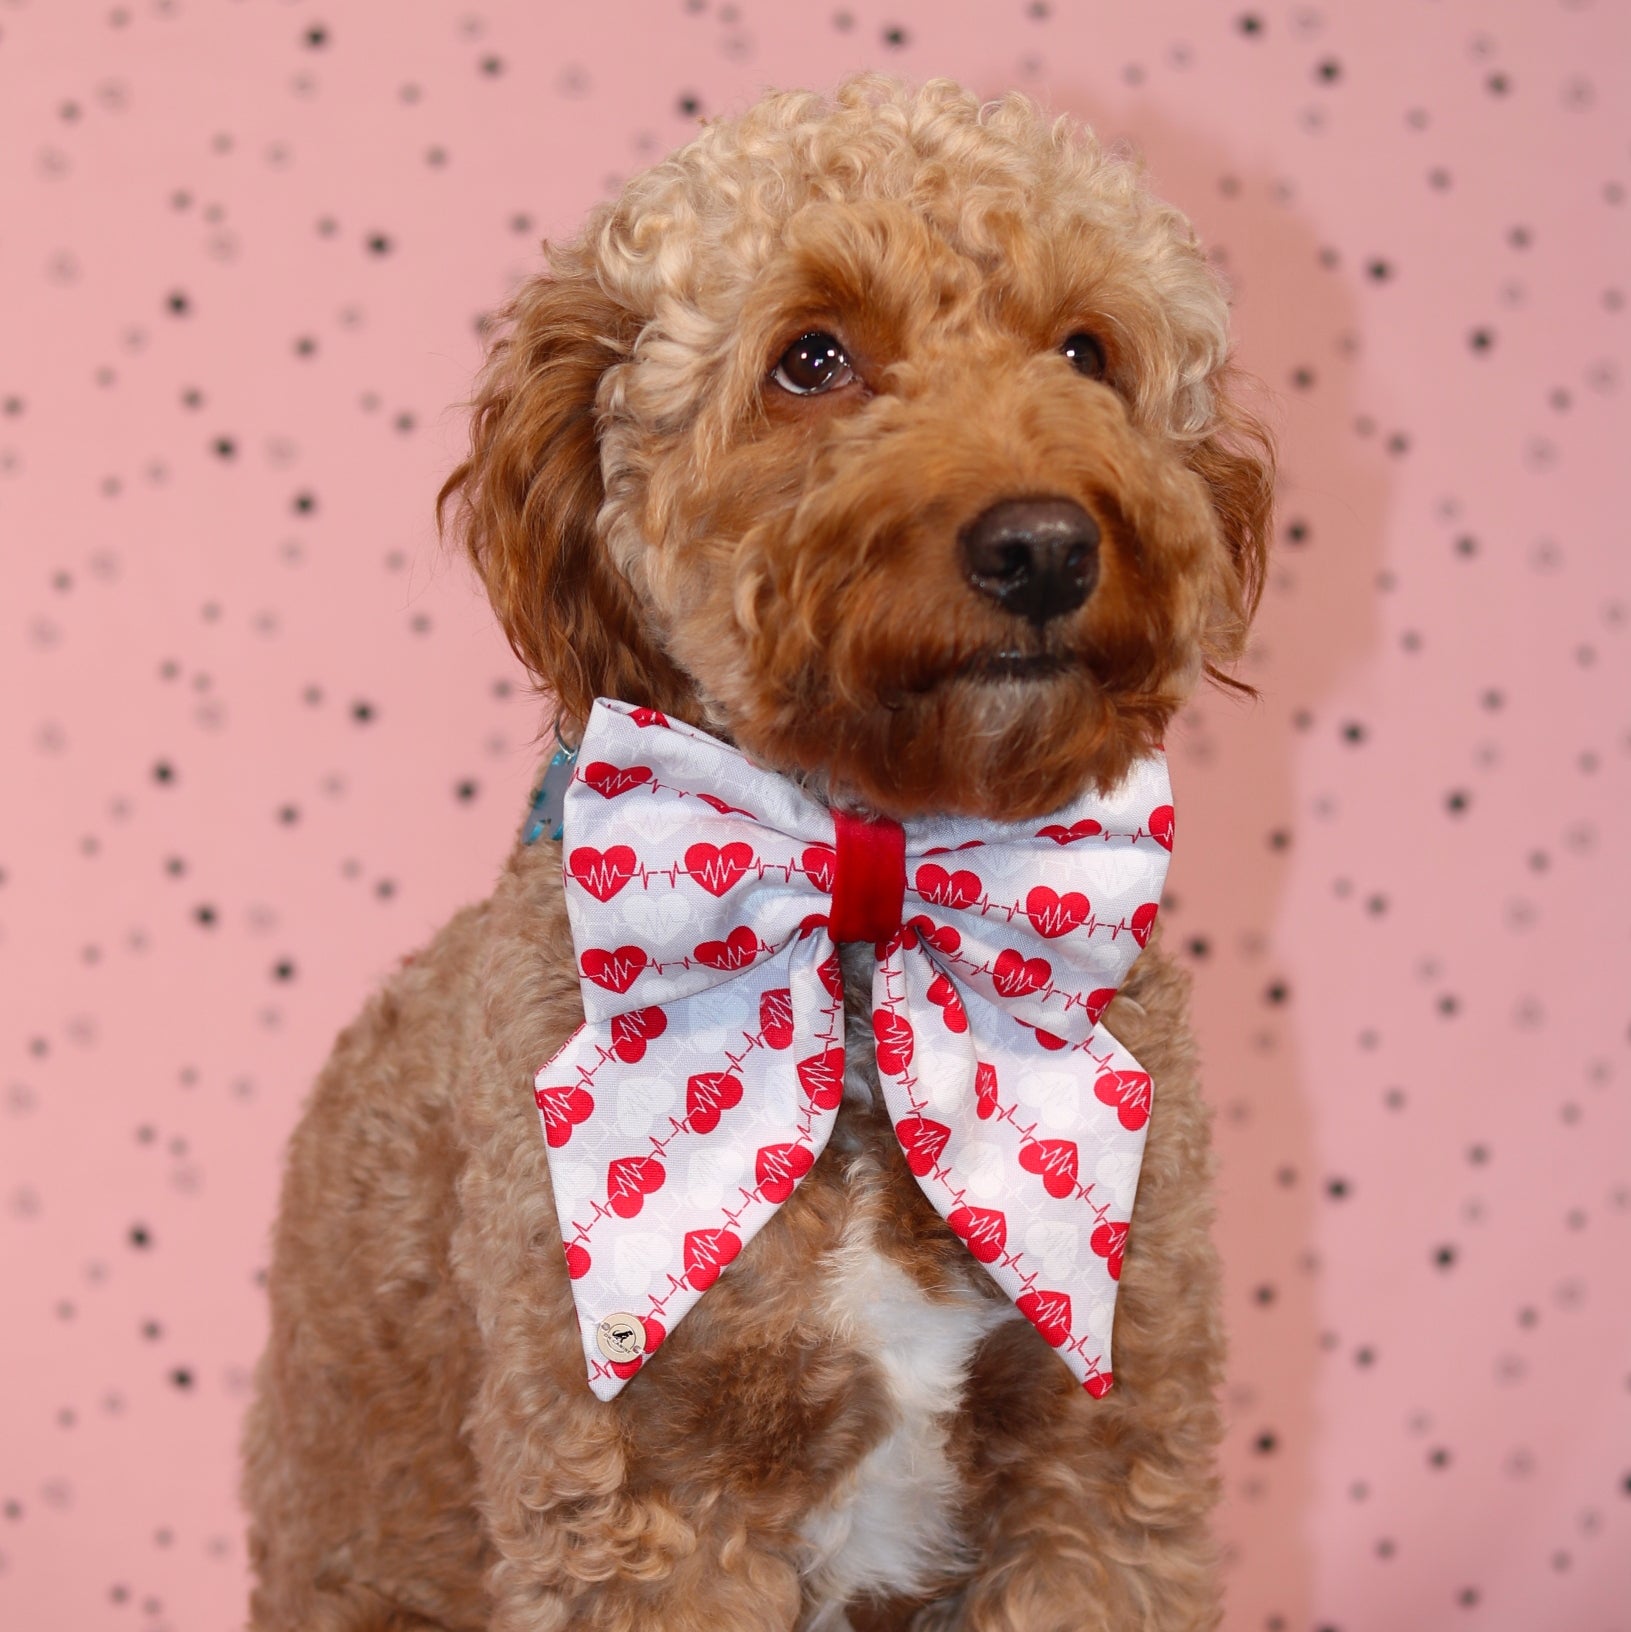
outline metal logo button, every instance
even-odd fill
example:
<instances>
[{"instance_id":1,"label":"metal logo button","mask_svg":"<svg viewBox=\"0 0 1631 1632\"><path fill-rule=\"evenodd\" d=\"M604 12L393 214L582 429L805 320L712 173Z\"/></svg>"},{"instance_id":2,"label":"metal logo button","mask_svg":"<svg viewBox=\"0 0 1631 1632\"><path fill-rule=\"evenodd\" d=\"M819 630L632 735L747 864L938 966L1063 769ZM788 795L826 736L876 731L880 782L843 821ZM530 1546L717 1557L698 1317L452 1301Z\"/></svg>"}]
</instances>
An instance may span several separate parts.
<instances>
[{"instance_id":1,"label":"metal logo button","mask_svg":"<svg viewBox=\"0 0 1631 1632\"><path fill-rule=\"evenodd\" d=\"M643 1324L637 1317L626 1313L615 1313L600 1321L596 1333L596 1344L603 1356L610 1361L620 1363L633 1361L642 1355L646 1346L646 1336Z\"/></svg>"}]
</instances>

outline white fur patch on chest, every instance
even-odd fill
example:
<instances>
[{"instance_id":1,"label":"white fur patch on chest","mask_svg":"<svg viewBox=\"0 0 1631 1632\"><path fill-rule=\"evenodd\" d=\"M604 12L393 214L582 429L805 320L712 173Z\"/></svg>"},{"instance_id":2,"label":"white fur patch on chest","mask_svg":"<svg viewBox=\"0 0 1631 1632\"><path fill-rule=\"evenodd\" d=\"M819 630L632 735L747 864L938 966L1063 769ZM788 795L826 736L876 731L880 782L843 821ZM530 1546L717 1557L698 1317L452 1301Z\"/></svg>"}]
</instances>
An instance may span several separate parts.
<instances>
[{"instance_id":1,"label":"white fur patch on chest","mask_svg":"<svg viewBox=\"0 0 1631 1632\"><path fill-rule=\"evenodd\" d=\"M808 1623L809 1632L836 1632L847 1625L842 1606L861 1594L910 1594L924 1589L956 1562L960 1551L958 1477L947 1456L949 1414L956 1409L975 1349L985 1333L1006 1316L1003 1308L968 1292L954 1299L931 1300L902 1268L877 1250L863 1215L847 1231L825 1288L825 1312L836 1336L871 1356L882 1374L892 1412L892 1427L851 1473L828 1503L806 1516L800 1531L808 1549L805 1573L819 1610Z\"/></svg>"},{"instance_id":2,"label":"white fur patch on chest","mask_svg":"<svg viewBox=\"0 0 1631 1632\"><path fill-rule=\"evenodd\" d=\"M872 1161L858 1151L850 1169L851 1213L842 1240L827 1263L817 1315L837 1339L871 1357L881 1374L890 1409L890 1425L883 1438L853 1469L826 1503L806 1515L799 1528L806 1549L803 1570L814 1608L802 1632L847 1632L846 1604L863 1595L909 1595L923 1591L957 1564L964 1544L959 1527L959 1477L947 1454L951 1416L958 1407L974 1353L988 1331L1017 1312L970 1289L932 1299L901 1265L877 1248L873 1188L881 1183ZM871 1105L879 1094L870 1018L871 948L849 944L842 949L846 976L846 1100Z\"/></svg>"}]
</instances>

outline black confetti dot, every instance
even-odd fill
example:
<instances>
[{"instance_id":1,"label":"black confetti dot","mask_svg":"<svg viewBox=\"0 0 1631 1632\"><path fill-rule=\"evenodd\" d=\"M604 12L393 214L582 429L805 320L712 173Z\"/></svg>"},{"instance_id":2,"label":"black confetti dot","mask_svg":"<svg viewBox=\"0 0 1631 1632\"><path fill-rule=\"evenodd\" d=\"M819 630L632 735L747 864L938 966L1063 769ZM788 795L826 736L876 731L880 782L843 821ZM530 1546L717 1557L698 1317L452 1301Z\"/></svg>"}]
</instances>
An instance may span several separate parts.
<instances>
[{"instance_id":1,"label":"black confetti dot","mask_svg":"<svg viewBox=\"0 0 1631 1632\"><path fill-rule=\"evenodd\" d=\"M1325 1188L1328 1196L1335 1200L1346 1199L1350 1193L1349 1180L1339 1177L1328 1180Z\"/></svg>"},{"instance_id":2,"label":"black confetti dot","mask_svg":"<svg viewBox=\"0 0 1631 1632\"><path fill-rule=\"evenodd\" d=\"M193 1373L186 1367L177 1367L172 1370L169 1375L171 1383L177 1388L184 1391L192 1388L194 1380Z\"/></svg>"},{"instance_id":3,"label":"black confetti dot","mask_svg":"<svg viewBox=\"0 0 1631 1632\"><path fill-rule=\"evenodd\" d=\"M1453 1268L1457 1260L1457 1251L1454 1246L1446 1244L1438 1247L1433 1254L1433 1261L1436 1267L1445 1270Z\"/></svg>"},{"instance_id":4,"label":"black confetti dot","mask_svg":"<svg viewBox=\"0 0 1631 1632\"><path fill-rule=\"evenodd\" d=\"M1272 1454L1278 1447L1277 1435L1272 1431L1263 1431L1257 1435L1253 1443L1253 1449L1257 1454L1264 1455Z\"/></svg>"},{"instance_id":5,"label":"black confetti dot","mask_svg":"<svg viewBox=\"0 0 1631 1632\"><path fill-rule=\"evenodd\" d=\"M1334 83L1342 77L1342 65L1335 59L1324 59L1316 66L1316 78L1326 84Z\"/></svg>"},{"instance_id":6,"label":"black confetti dot","mask_svg":"<svg viewBox=\"0 0 1631 1632\"><path fill-rule=\"evenodd\" d=\"M1452 815L1463 815L1470 806L1471 796L1467 790L1456 789L1447 794L1444 801L1446 810Z\"/></svg>"},{"instance_id":7,"label":"black confetti dot","mask_svg":"<svg viewBox=\"0 0 1631 1632\"><path fill-rule=\"evenodd\" d=\"M202 904L194 909L194 919L201 927L213 928L218 921L216 909L210 904Z\"/></svg>"},{"instance_id":8,"label":"black confetti dot","mask_svg":"<svg viewBox=\"0 0 1631 1632\"><path fill-rule=\"evenodd\" d=\"M145 1225L136 1224L129 1229L127 1238L132 1246L143 1250L152 1244L152 1239L149 1231Z\"/></svg>"},{"instance_id":9,"label":"black confetti dot","mask_svg":"<svg viewBox=\"0 0 1631 1632\"><path fill-rule=\"evenodd\" d=\"M1237 18L1237 27L1239 31L1249 37L1261 36L1264 26L1262 19L1257 14L1247 13Z\"/></svg>"},{"instance_id":10,"label":"black confetti dot","mask_svg":"<svg viewBox=\"0 0 1631 1632\"><path fill-rule=\"evenodd\" d=\"M895 49L904 48L909 42L909 35L906 29L898 25L892 25L885 28L882 32L882 40L885 45Z\"/></svg>"},{"instance_id":11,"label":"black confetti dot","mask_svg":"<svg viewBox=\"0 0 1631 1632\"><path fill-rule=\"evenodd\" d=\"M299 492L291 499L291 509L295 514L304 516L313 514L317 507L317 500L315 495L309 492Z\"/></svg>"},{"instance_id":12,"label":"black confetti dot","mask_svg":"<svg viewBox=\"0 0 1631 1632\"><path fill-rule=\"evenodd\" d=\"M372 722L376 716L376 711L373 704L365 700L359 700L353 703L351 710L352 717L357 723L366 724Z\"/></svg>"},{"instance_id":13,"label":"black confetti dot","mask_svg":"<svg viewBox=\"0 0 1631 1632\"><path fill-rule=\"evenodd\" d=\"M679 114L686 118L695 118L700 114L702 105L700 100L695 94L685 93L679 96L676 104Z\"/></svg>"},{"instance_id":14,"label":"black confetti dot","mask_svg":"<svg viewBox=\"0 0 1631 1632\"><path fill-rule=\"evenodd\" d=\"M366 245L369 251L373 254L382 256L389 253L393 247L392 240L383 233L375 232L366 239Z\"/></svg>"},{"instance_id":15,"label":"black confetti dot","mask_svg":"<svg viewBox=\"0 0 1631 1632\"><path fill-rule=\"evenodd\" d=\"M303 37L307 47L315 49L321 48L327 45L329 38L326 28L320 24L314 24L307 29Z\"/></svg>"},{"instance_id":16,"label":"black confetti dot","mask_svg":"<svg viewBox=\"0 0 1631 1632\"><path fill-rule=\"evenodd\" d=\"M172 315L181 316L189 315L191 308L191 303L186 293L178 290L170 293L166 299L166 308Z\"/></svg>"},{"instance_id":17,"label":"black confetti dot","mask_svg":"<svg viewBox=\"0 0 1631 1632\"><path fill-rule=\"evenodd\" d=\"M1442 1447L1434 1447L1428 1454L1427 1459L1428 1465L1436 1470L1441 1470L1449 1466L1451 1459L1449 1449Z\"/></svg>"},{"instance_id":18,"label":"black confetti dot","mask_svg":"<svg viewBox=\"0 0 1631 1632\"><path fill-rule=\"evenodd\" d=\"M154 764L151 774L154 781L162 785L170 785L175 781L176 775L174 767L167 761L159 761Z\"/></svg>"},{"instance_id":19,"label":"black confetti dot","mask_svg":"<svg viewBox=\"0 0 1631 1632\"><path fill-rule=\"evenodd\" d=\"M295 966L290 959L282 959L274 964L272 971L273 978L281 982L286 982L292 980L296 974Z\"/></svg>"},{"instance_id":20,"label":"black confetti dot","mask_svg":"<svg viewBox=\"0 0 1631 1632\"><path fill-rule=\"evenodd\" d=\"M1480 327L1470 332L1468 338L1469 347L1474 351L1480 353L1486 352L1493 348L1495 341L1495 333L1487 327Z\"/></svg>"}]
</instances>

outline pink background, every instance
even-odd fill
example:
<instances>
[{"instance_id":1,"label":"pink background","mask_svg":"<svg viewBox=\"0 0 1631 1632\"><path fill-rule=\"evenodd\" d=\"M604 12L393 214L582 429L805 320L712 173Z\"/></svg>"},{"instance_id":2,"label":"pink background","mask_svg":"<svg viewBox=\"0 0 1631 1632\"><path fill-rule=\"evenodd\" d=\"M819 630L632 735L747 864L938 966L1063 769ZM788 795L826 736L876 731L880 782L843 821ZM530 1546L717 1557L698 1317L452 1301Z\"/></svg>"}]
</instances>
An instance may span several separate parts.
<instances>
[{"instance_id":1,"label":"pink background","mask_svg":"<svg viewBox=\"0 0 1631 1632\"><path fill-rule=\"evenodd\" d=\"M1171 739L1184 838L1172 870L1171 937L1192 964L1218 1134L1232 1355L1226 1472L1231 1632L1465 1627L1471 1632L1624 1632L1631 1627L1631 920L1624 811L1631 796L1631 588L1624 545L1631 25L1610 0L1098 3L914 0L832 5L392 0L0 0L0 1239L6 1294L0 1333L0 1626L224 1632L240 1623L245 1586L234 1442L265 1320L259 1286L283 1140L334 1034L391 964L490 884L524 807L539 713L461 565L438 552L430 504L459 447L479 316L618 180L687 138L694 116L867 64L1025 89L1146 150L1158 188L1188 208L1236 282L1242 360L1266 383L1286 454L1280 553L1248 670L1261 704L1203 696Z\"/></svg>"}]
</instances>

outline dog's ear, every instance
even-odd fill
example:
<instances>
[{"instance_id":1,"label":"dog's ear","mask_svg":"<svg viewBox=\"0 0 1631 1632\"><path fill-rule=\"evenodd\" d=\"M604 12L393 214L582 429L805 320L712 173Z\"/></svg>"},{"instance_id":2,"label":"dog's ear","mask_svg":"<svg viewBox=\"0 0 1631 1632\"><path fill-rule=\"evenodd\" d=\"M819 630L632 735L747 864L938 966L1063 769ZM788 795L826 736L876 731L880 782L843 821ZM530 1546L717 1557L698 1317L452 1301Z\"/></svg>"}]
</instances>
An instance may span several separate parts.
<instances>
[{"instance_id":1,"label":"dog's ear","mask_svg":"<svg viewBox=\"0 0 1631 1632\"><path fill-rule=\"evenodd\" d=\"M1272 529L1272 510L1275 479L1275 452L1271 435L1263 422L1219 392L1215 427L1189 454L1190 465L1206 484L1233 570L1226 578L1205 637L1205 675L1222 686L1256 697L1255 688L1225 672L1222 666L1237 661L1244 651L1247 634L1263 593Z\"/></svg>"},{"instance_id":2,"label":"dog's ear","mask_svg":"<svg viewBox=\"0 0 1631 1632\"><path fill-rule=\"evenodd\" d=\"M602 546L596 522L604 497L597 427L597 391L606 369L626 358L639 330L638 320L604 292L590 269L559 256L556 274L531 279L497 316L496 333L473 402L470 455L450 474L436 501L439 528L453 504L452 526L482 578L513 650L541 686L555 697L557 730L575 741L597 694L660 707L682 683L669 660L644 635L634 592Z\"/></svg>"}]
</instances>

